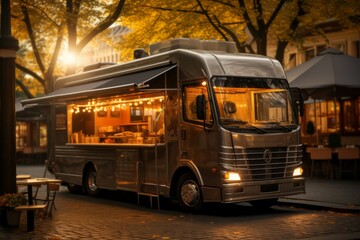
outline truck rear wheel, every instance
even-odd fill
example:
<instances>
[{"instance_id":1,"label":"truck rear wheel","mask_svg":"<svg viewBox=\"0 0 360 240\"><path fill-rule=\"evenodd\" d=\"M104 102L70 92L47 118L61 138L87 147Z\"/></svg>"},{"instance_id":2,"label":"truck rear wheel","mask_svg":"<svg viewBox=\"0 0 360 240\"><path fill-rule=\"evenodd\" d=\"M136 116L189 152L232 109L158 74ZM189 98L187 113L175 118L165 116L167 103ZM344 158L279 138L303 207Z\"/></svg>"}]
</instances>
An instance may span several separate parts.
<instances>
[{"instance_id":1,"label":"truck rear wheel","mask_svg":"<svg viewBox=\"0 0 360 240\"><path fill-rule=\"evenodd\" d=\"M199 211L202 207L203 204L202 199L201 190L194 175L190 173L186 173L180 177L177 188L177 197L179 202L179 206L182 210L186 211L195 212Z\"/></svg>"},{"instance_id":2,"label":"truck rear wheel","mask_svg":"<svg viewBox=\"0 0 360 240\"><path fill-rule=\"evenodd\" d=\"M99 194L99 189L97 183L97 173L94 167L89 167L86 172L84 182L85 180L85 188L88 195L93 196L98 196Z\"/></svg>"}]
</instances>

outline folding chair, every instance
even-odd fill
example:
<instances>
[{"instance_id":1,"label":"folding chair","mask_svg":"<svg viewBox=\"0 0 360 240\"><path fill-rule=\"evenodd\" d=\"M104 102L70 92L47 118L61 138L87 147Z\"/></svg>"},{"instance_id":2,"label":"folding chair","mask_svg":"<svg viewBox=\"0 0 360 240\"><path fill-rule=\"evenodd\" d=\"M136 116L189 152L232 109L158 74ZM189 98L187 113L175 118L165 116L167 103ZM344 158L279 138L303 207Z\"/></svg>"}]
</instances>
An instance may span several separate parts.
<instances>
[{"instance_id":1,"label":"folding chair","mask_svg":"<svg viewBox=\"0 0 360 240\"><path fill-rule=\"evenodd\" d=\"M338 156L340 171L340 177L342 177L343 172L345 172L344 167L343 169L343 164L346 160L346 162L353 161L354 163L354 168L346 171L353 172L355 180L357 177L357 161L359 161L360 159L360 152L359 148L354 148L356 147L351 148L345 147L340 147L342 148L337 148L337 152Z\"/></svg>"},{"instance_id":2,"label":"folding chair","mask_svg":"<svg viewBox=\"0 0 360 240\"><path fill-rule=\"evenodd\" d=\"M310 153L311 165L311 177L313 177L315 171L319 171L322 172L322 162L327 162L327 167L326 174L329 179L331 175L331 167L332 153L332 149L330 148L309 148L308 151ZM317 161L321 164L319 164L319 169L315 169L315 161Z\"/></svg>"},{"instance_id":3,"label":"folding chair","mask_svg":"<svg viewBox=\"0 0 360 240\"><path fill-rule=\"evenodd\" d=\"M44 218L46 218L46 216L50 216L51 219L52 217L52 211L53 209L56 210L55 201L56 195L57 193L60 189L60 183L56 183L48 182L47 185L47 194L45 202L47 206L45 209Z\"/></svg>"}]
</instances>

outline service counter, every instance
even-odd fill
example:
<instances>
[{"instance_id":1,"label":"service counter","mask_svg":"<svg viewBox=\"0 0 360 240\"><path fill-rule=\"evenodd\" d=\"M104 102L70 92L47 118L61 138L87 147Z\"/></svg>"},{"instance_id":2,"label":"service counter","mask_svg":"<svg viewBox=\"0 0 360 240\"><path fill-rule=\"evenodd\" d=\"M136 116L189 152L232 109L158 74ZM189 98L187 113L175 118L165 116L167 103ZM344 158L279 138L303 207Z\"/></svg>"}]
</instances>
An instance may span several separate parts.
<instances>
[{"instance_id":1,"label":"service counter","mask_svg":"<svg viewBox=\"0 0 360 240\"><path fill-rule=\"evenodd\" d=\"M165 143L159 143L155 144L155 143L150 144L146 144L146 143L141 144L133 143L135 144L129 143L66 143L67 146L96 146L107 147L105 146L112 147L150 147L161 146L165 146Z\"/></svg>"}]
</instances>

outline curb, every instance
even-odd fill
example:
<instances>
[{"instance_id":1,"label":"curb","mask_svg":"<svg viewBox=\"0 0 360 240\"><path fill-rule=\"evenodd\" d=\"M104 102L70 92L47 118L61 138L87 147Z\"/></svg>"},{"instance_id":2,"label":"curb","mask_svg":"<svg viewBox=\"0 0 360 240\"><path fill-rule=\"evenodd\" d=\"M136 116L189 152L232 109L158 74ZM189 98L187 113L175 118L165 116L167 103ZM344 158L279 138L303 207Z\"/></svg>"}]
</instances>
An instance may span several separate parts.
<instances>
[{"instance_id":1,"label":"curb","mask_svg":"<svg viewBox=\"0 0 360 240\"><path fill-rule=\"evenodd\" d=\"M278 201L277 205L282 206L291 206L299 208L303 208L311 210L330 211L341 213L347 213L360 214L360 208L358 207L353 206L349 206L342 204L333 203L321 202L313 200L298 199L292 198L280 198Z\"/></svg>"}]
</instances>

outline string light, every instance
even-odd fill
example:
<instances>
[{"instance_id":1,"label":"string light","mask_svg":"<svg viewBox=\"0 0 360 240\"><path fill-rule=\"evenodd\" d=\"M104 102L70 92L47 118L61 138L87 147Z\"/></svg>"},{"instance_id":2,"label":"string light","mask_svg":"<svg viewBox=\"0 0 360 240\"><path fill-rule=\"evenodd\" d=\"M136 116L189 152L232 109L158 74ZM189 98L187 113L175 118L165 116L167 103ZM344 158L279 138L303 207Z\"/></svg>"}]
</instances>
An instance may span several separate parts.
<instances>
[{"instance_id":1,"label":"string light","mask_svg":"<svg viewBox=\"0 0 360 240\"><path fill-rule=\"evenodd\" d=\"M80 112L94 112L105 111L109 110L114 111L122 109L126 109L127 105L130 106L137 106L142 105L145 103L148 105L152 105L157 99L160 103L163 102L164 97L154 97L152 98L145 98L129 100L118 99L108 100L100 102L98 102L95 100L90 100L85 104L73 104L69 106L70 108L70 112L76 114ZM151 108L147 108L147 112L150 112L154 110ZM153 109L158 111L160 110L158 109Z\"/></svg>"}]
</instances>

